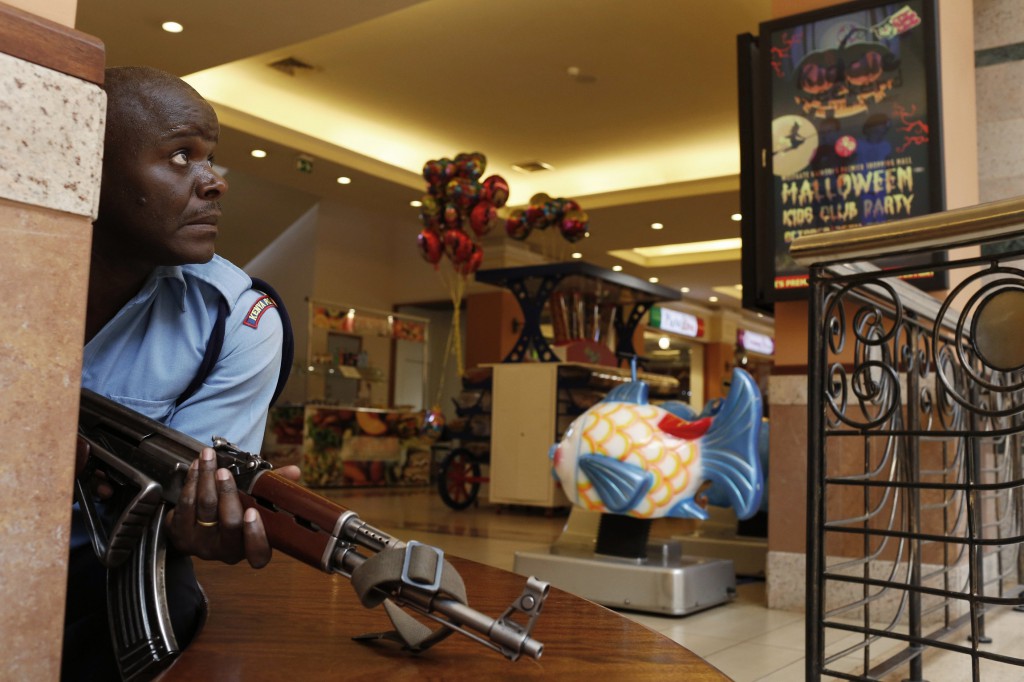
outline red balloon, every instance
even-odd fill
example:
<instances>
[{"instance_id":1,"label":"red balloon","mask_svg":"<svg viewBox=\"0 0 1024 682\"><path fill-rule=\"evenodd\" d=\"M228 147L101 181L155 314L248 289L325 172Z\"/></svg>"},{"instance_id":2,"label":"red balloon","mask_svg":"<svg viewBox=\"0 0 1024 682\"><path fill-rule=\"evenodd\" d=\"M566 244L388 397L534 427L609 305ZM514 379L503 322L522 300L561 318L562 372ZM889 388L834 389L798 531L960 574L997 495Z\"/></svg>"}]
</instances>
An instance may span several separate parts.
<instances>
[{"instance_id":1,"label":"red balloon","mask_svg":"<svg viewBox=\"0 0 1024 682\"><path fill-rule=\"evenodd\" d=\"M476 272L482 264L483 252L482 248L478 245L474 244L470 255L465 262L458 267L460 274L465 275L470 275Z\"/></svg>"},{"instance_id":2,"label":"red balloon","mask_svg":"<svg viewBox=\"0 0 1024 682\"><path fill-rule=\"evenodd\" d=\"M489 202L485 201L480 201L471 211L469 219L470 227L477 236L482 236L490 230L491 224L497 213L495 206Z\"/></svg>"},{"instance_id":3,"label":"red balloon","mask_svg":"<svg viewBox=\"0 0 1024 682\"><path fill-rule=\"evenodd\" d=\"M449 229L444 234L444 240L445 250L451 260L455 265L459 265L465 262L471 256L474 245L472 239L463 231L456 229Z\"/></svg>"},{"instance_id":4,"label":"red balloon","mask_svg":"<svg viewBox=\"0 0 1024 682\"><path fill-rule=\"evenodd\" d=\"M458 176L450 180L446 186L447 198L461 208L466 209L473 205L479 200L482 188L480 183L470 178Z\"/></svg>"},{"instance_id":5,"label":"red balloon","mask_svg":"<svg viewBox=\"0 0 1024 682\"><path fill-rule=\"evenodd\" d=\"M529 236L531 229L525 219L525 212L521 209L517 209L512 211L506 221L505 227L507 235L512 238L518 240L524 240Z\"/></svg>"},{"instance_id":6,"label":"red balloon","mask_svg":"<svg viewBox=\"0 0 1024 682\"><path fill-rule=\"evenodd\" d=\"M542 230L546 229L549 225L548 219L549 217L544 204L531 204L525 210L524 215L524 219L531 230L537 229Z\"/></svg>"},{"instance_id":7,"label":"red balloon","mask_svg":"<svg viewBox=\"0 0 1024 682\"><path fill-rule=\"evenodd\" d=\"M491 175L482 182L483 190L481 194L481 200L485 200L489 201L497 208L503 207L507 202L509 195L509 186L505 179L497 175Z\"/></svg>"},{"instance_id":8,"label":"red balloon","mask_svg":"<svg viewBox=\"0 0 1024 682\"><path fill-rule=\"evenodd\" d=\"M567 213L559 225L559 231L564 238L571 243L578 241L586 236L589 218L585 212L577 210Z\"/></svg>"},{"instance_id":9,"label":"red balloon","mask_svg":"<svg viewBox=\"0 0 1024 682\"><path fill-rule=\"evenodd\" d=\"M440 235L435 230L424 229L418 235L417 240L421 255L426 261L432 264L437 264L441 259L443 252L443 247Z\"/></svg>"},{"instance_id":10,"label":"red balloon","mask_svg":"<svg viewBox=\"0 0 1024 682\"><path fill-rule=\"evenodd\" d=\"M422 173L424 178L432 190L437 188L442 190L448 181L454 176L457 169L455 164L451 159L445 158L437 160L429 160L424 166Z\"/></svg>"},{"instance_id":11,"label":"red balloon","mask_svg":"<svg viewBox=\"0 0 1024 682\"><path fill-rule=\"evenodd\" d=\"M478 180L482 176L486 166L486 159L485 155L479 152L461 153L455 157L456 175L474 180Z\"/></svg>"}]
</instances>

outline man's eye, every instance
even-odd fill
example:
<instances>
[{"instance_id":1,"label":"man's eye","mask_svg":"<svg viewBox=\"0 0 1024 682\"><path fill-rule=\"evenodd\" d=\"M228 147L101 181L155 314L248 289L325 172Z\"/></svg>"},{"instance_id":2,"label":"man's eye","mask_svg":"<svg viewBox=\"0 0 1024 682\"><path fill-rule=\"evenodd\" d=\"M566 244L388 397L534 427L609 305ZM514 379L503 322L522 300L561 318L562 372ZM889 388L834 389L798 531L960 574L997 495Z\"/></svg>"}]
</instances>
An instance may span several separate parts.
<instances>
[{"instance_id":1,"label":"man's eye","mask_svg":"<svg viewBox=\"0 0 1024 682\"><path fill-rule=\"evenodd\" d=\"M188 165L188 156L187 152L183 151L178 151L171 156L171 162L176 165L183 166Z\"/></svg>"}]
</instances>

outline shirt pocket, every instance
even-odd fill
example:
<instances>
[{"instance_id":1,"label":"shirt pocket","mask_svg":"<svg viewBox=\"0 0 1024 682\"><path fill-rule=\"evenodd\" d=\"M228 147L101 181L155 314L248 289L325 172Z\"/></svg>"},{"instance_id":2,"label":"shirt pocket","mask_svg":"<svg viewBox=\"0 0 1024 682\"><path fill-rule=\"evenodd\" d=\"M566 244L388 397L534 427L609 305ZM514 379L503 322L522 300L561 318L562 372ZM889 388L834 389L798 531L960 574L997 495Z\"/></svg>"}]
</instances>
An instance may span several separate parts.
<instances>
[{"instance_id":1,"label":"shirt pocket","mask_svg":"<svg viewBox=\"0 0 1024 682\"><path fill-rule=\"evenodd\" d=\"M175 398L160 400L151 400L132 397L112 395L111 399L120 404L160 423L166 423L174 412L176 399Z\"/></svg>"}]
</instances>

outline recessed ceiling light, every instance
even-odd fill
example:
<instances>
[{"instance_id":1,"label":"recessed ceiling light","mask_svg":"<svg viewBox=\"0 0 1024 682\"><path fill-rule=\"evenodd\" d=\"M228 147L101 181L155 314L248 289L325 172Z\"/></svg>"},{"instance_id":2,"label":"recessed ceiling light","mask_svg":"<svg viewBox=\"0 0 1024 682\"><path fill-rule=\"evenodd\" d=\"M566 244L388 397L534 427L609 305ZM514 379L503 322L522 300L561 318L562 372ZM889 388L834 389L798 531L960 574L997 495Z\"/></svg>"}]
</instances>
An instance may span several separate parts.
<instances>
[{"instance_id":1,"label":"recessed ceiling light","mask_svg":"<svg viewBox=\"0 0 1024 682\"><path fill-rule=\"evenodd\" d=\"M651 224L651 229L658 230L660 230L664 228L663 224L659 222L655 222Z\"/></svg>"},{"instance_id":2,"label":"recessed ceiling light","mask_svg":"<svg viewBox=\"0 0 1024 682\"><path fill-rule=\"evenodd\" d=\"M616 272L621 272L623 268L623 266L619 265L613 265L612 270Z\"/></svg>"},{"instance_id":3,"label":"recessed ceiling light","mask_svg":"<svg viewBox=\"0 0 1024 682\"><path fill-rule=\"evenodd\" d=\"M743 290L743 285L741 284L737 284L733 286L736 290L741 291Z\"/></svg>"},{"instance_id":4,"label":"recessed ceiling light","mask_svg":"<svg viewBox=\"0 0 1024 682\"><path fill-rule=\"evenodd\" d=\"M658 341L658 345L660 349L665 350L669 349L671 345L671 340L666 336L661 336Z\"/></svg>"},{"instance_id":5,"label":"recessed ceiling light","mask_svg":"<svg viewBox=\"0 0 1024 682\"><path fill-rule=\"evenodd\" d=\"M609 255L646 267L658 267L739 260L741 255L741 239L738 237L705 241L662 245L610 251Z\"/></svg>"},{"instance_id":6,"label":"recessed ceiling light","mask_svg":"<svg viewBox=\"0 0 1024 682\"><path fill-rule=\"evenodd\" d=\"M733 213L730 217L732 221L738 222L742 220L742 214L738 213Z\"/></svg>"},{"instance_id":7,"label":"recessed ceiling light","mask_svg":"<svg viewBox=\"0 0 1024 682\"><path fill-rule=\"evenodd\" d=\"M418 200L414 200L410 201L410 206L415 207L420 207L423 205L422 201Z\"/></svg>"},{"instance_id":8,"label":"recessed ceiling light","mask_svg":"<svg viewBox=\"0 0 1024 682\"><path fill-rule=\"evenodd\" d=\"M572 258L577 259L581 259L583 256L583 254L579 252L576 252L572 253Z\"/></svg>"},{"instance_id":9,"label":"recessed ceiling light","mask_svg":"<svg viewBox=\"0 0 1024 682\"><path fill-rule=\"evenodd\" d=\"M342 176L337 178L337 183L339 184L346 185L351 183L352 182L351 178L344 176Z\"/></svg>"},{"instance_id":10,"label":"recessed ceiling light","mask_svg":"<svg viewBox=\"0 0 1024 682\"><path fill-rule=\"evenodd\" d=\"M758 319L759 318L764 318L764 314L759 312L757 314Z\"/></svg>"},{"instance_id":11,"label":"recessed ceiling light","mask_svg":"<svg viewBox=\"0 0 1024 682\"><path fill-rule=\"evenodd\" d=\"M183 25L177 22L173 21L167 21L162 24L162 29L167 32L172 33L181 33L183 30Z\"/></svg>"},{"instance_id":12,"label":"recessed ceiling light","mask_svg":"<svg viewBox=\"0 0 1024 682\"><path fill-rule=\"evenodd\" d=\"M717 296L711 296L708 299L710 303L715 303L719 300Z\"/></svg>"},{"instance_id":13,"label":"recessed ceiling light","mask_svg":"<svg viewBox=\"0 0 1024 682\"><path fill-rule=\"evenodd\" d=\"M690 292L690 288L685 286L680 288L680 292L685 294Z\"/></svg>"},{"instance_id":14,"label":"recessed ceiling light","mask_svg":"<svg viewBox=\"0 0 1024 682\"><path fill-rule=\"evenodd\" d=\"M649 280L650 283L657 283L659 280L659 278L657 277L650 277Z\"/></svg>"},{"instance_id":15,"label":"recessed ceiling light","mask_svg":"<svg viewBox=\"0 0 1024 682\"><path fill-rule=\"evenodd\" d=\"M253 149L250 153L252 157L257 158L265 158L267 155L267 151L260 149Z\"/></svg>"}]
</instances>

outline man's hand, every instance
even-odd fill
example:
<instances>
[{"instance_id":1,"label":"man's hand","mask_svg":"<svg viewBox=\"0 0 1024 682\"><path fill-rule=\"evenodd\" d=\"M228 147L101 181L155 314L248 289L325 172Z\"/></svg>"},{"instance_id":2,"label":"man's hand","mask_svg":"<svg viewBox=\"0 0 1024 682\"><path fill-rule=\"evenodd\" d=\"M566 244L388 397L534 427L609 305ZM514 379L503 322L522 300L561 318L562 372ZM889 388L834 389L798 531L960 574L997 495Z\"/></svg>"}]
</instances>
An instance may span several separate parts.
<instances>
[{"instance_id":1,"label":"man's hand","mask_svg":"<svg viewBox=\"0 0 1024 682\"><path fill-rule=\"evenodd\" d=\"M251 508L244 511L233 476L227 469L217 469L216 452L211 448L204 448L189 470L177 504L168 517L171 542L178 551L205 559L234 564L245 558L253 568L260 568L269 563L272 553L259 513ZM274 471L286 478L297 481L301 475L298 467L288 466Z\"/></svg>"}]
</instances>

